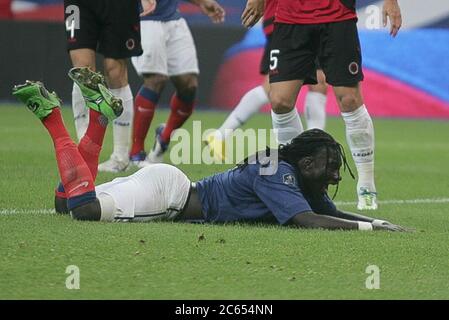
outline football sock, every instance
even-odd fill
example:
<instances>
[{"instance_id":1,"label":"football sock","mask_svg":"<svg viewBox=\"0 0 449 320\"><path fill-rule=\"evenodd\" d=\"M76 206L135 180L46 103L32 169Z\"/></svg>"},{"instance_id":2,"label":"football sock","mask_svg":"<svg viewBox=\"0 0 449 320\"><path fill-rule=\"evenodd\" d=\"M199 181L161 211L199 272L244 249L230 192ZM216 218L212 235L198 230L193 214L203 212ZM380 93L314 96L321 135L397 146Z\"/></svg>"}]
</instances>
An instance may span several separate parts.
<instances>
[{"instance_id":1,"label":"football sock","mask_svg":"<svg viewBox=\"0 0 449 320\"><path fill-rule=\"evenodd\" d=\"M133 98L131 90L129 85L118 89L110 89L113 95L123 100L123 112L120 117L114 120L113 125L113 154L115 158L121 161L128 161L129 155L129 147L131 139L131 124L133 117Z\"/></svg>"},{"instance_id":2,"label":"football sock","mask_svg":"<svg viewBox=\"0 0 449 320\"><path fill-rule=\"evenodd\" d=\"M308 129L316 128L324 130L325 126L326 118L326 107L327 95L317 92L313 92L309 91L306 96L305 101L305 108L304 112L306 120L307 128Z\"/></svg>"},{"instance_id":3,"label":"football sock","mask_svg":"<svg viewBox=\"0 0 449 320\"><path fill-rule=\"evenodd\" d=\"M74 82L72 92L72 109L74 116L75 127L78 141L83 137L87 129L89 121L88 114L88 109L85 104L85 101L83 97L80 89L76 83Z\"/></svg>"},{"instance_id":4,"label":"football sock","mask_svg":"<svg viewBox=\"0 0 449 320\"><path fill-rule=\"evenodd\" d=\"M99 155L101 150L106 129L108 122L107 118L98 112L92 109L89 109L89 125L85 134L78 145L78 150L89 168L92 175L93 181L95 181L97 175L98 169L98 161ZM63 185L61 181L55 191L55 196L62 198L67 198Z\"/></svg>"},{"instance_id":5,"label":"football sock","mask_svg":"<svg viewBox=\"0 0 449 320\"><path fill-rule=\"evenodd\" d=\"M92 175L93 181L95 181L97 175L98 169L98 161L100 152L102 147L105 134L108 122L108 120L105 116L98 112L90 108L89 115L89 124L86 133L79 143L78 148L81 155L88 166Z\"/></svg>"},{"instance_id":6,"label":"football sock","mask_svg":"<svg viewBox=\"0 0 449 320\"><path fill-rule=\"evenodd\" d=\"M176 94L174 94L171 99L170 103L171 111L168 119L164 129L161 134L161 138L164 143L168 143L170 140L171 133L176 129L182 126L187 119L189 118L193 111L194 105L194 100L195 96L181 97Z\"/></svg>"},{"instance_id":7,"label":"football sock","mask_svg":"<svg viewBox=\"0 0 449 320\"><path fill-rule=\"evenodd\" d=\"M60 177L68 198L68 204L69 210L73 208L91 201L95 198L95 188L91 173L86 163L79 152L77 147L70 137L64 125L59 108L54 108L51 113L41 121L47 129L53 141L56 153L56 158Z\"/></svg>"},{"instance_id":8,"label":"football sock","mask_svg":"<svg viewBox=\"0 0 449 320\"><path fill-rule=\"evenodd\" d=\"M245 123L252 115L260 110L264 105L269 103L269 98L266 93L262 86L258 86L247 92L242 98L239 103L232 112L227 118L217 132L216 138L220 139L224 138L225 139L236 129Z\"/></svg>"},{"instance_id":9,"label":"football sock","mask_svg":"<svg viewBox=\"0 0 449 320\"><path fill-rule=\"evenodd\" d=\"M372 120L364 104L353 112L341 112L346 125L346 136L349 147L357 169L358 175L357 191L359 192L361 187L368 188L372 193L376 191L374 180L374 129Z\"/></svg>"},{"instance_id":10,"label":"football sock","mask_svg":"<svg viewBox=\"0 0 449 320\"><path fill-rule=\"evenodd\" d=\"M159 100L160 95L154 91L143 86L142 86L137 94L135 99L134 112L133 128L132 137L132 145L130 155L134 155L144 150L144 144L151 122L153 118L155 109L157 104Z\"/></svg>"},{"instance_id":11,"label":"football sock","mask_svg":"<svg viewBox=\"0 0 449 320\"><path fill-rule=\"evenodd\" d=\"M303 132L303 127L298 113L296 108L294 107L290 112L282 114L278 114L271 111L273 129L274 129L277 141L280 144L285 144L289 142L298 135Z\"/></svg>"}]
</instances>

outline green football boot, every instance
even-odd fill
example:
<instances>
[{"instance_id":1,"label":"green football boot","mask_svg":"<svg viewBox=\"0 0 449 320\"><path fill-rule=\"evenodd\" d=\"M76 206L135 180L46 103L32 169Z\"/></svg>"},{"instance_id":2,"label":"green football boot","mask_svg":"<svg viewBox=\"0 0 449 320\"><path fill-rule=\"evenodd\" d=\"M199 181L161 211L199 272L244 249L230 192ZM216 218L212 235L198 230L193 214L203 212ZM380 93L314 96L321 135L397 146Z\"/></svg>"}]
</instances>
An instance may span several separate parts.
<instances>
[{"instance_id":1,"label":"green football boot","mask_svg":"<svg viewBox=\"0 0 449 320\"><path fill-rule=\"evenodd\" d=\"M30 110L41 120L47 116L53 111L51 110L58 107L61 105L61 101L55 92L50 93L45 87L44 84L38 81L27 81L23 84L13 86L12 94L25 104L29 110Z\"/></svg>"},{"instance_id":2,"label":"green football boot","mask_svg":"<svg viewBox=\"0 0 449 320\"><path fill-rule=\"evenodd\" d=\"M100 73L94 72L89 67L77 67L70 69L68 75L80 88L83 96L88 107L99 112L105 116L111 121L115 119L121 115L123 111L122 100L114 96L107 87L104 77Z\"/></svg>"}]
</instances>

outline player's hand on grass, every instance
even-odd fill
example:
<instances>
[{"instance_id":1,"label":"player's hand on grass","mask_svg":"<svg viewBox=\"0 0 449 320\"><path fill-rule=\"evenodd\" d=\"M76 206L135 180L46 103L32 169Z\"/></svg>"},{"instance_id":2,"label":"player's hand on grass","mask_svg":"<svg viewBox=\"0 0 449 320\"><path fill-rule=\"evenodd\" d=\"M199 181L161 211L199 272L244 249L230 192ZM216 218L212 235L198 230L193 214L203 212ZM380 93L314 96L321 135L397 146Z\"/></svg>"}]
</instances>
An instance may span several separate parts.
<instances>
[{"instance_id":1,"label":"player's hand on grass","mask_svg":"<svg viewBox=\"0 0 449 320\"><path fill-rule=\"evenodd\" d=\"M384 230L389 231L408 232L413 230L409 229L408 229L399 225L396 225L391 223L387 221L381 220L375 220L372 222L373 228L373 230Z\"/></svg>"},{"instance_id":2,"label":"player's hand on grass","mask_svg":"<svg viewBox=\"0 0 449 320\"><path fill-rule=\"evenodd\" d=\"M265 1L263 0L248 0L246 6L245 10L243 12L241 17L242 23L244 26L248 28L254 26L260 19L263 16L264 12L264 7Z\"/></svg>"},{"instance_id":3,"label":"player's hand on grass","mask_svg":"<svg viewBox=\"0 0 449 320\"><path fill-rule=\"evenodd\" d=\"M389 18L390 22L390 35L394 37L397 35L402 24L402 20L401 11L398 3L397 0L386 0L384 1L383 12L383 26L386 27Z\"/></svg>"},{"instance_id":4,"label":"player's hand on grass","mask_svg":"<svg viewBox=\"0 0 449 320\"><path fill-rule=\"evenodd\" d=\"M225 19L225 12L224 8L219 5L215 0L205 0L200 3L199 6L204 14L205 14L210 18L213 23L223 23Z\"/></svg>"},{"instance_id":5,"label":"player's hand on grass","mask_svg":"<svg viewBox=\"0 0 449 320\"><path fill-rule=\"evenodd\" d=\"M143 9L141 13L140 12L140 17L146 16L150 14L155 10L156 6L156 0L141 0L142 9Z\"/></svg>"}]
</instances>

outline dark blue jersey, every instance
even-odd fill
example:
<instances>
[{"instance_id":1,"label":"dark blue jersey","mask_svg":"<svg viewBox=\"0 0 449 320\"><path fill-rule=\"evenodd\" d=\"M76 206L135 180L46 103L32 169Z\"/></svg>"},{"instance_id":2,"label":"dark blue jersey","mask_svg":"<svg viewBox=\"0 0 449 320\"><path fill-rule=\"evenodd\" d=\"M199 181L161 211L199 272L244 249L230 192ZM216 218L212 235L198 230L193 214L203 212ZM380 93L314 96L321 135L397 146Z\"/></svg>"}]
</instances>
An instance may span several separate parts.
<instances>
[{"instance_id":1,"label":"dark blue jersey","mask_svg":"<svg viewBox=\"0 0 449 320\"><path fill-rule=\"evenodd\" d=\"M141 20L160 21L167 21L176 20L181 18L178 8L179 0L157 0L157 4L154 12L147 16L141 18Z\"/></svg>"},{"instance_id":2,"label":"dark blue jersey","mask_svg":"<svg viewBox=\"0 0 449 320\"><path fill-rule=\"evenodd\" d=\"M196 183L205 221L210 222L219 222L269 220L274 217L281 224L285 224L297 214L312 211L319 214L331 215L336 211L336 207L326 194L319 194L313 197L305 195L302 190L302 184L293 167L286 162L280 161L277 172L273 175L259 175L260 164L251 164L242 169L236 168L203 179Z\"/></svg>"}]
</instances>

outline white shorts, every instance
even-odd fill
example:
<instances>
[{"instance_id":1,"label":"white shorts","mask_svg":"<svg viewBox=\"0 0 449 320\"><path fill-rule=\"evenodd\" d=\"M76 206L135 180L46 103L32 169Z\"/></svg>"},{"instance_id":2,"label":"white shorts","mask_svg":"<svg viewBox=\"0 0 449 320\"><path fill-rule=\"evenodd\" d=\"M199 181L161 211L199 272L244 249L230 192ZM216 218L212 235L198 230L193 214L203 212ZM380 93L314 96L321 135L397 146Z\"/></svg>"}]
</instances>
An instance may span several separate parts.
<instances>
[{"instance_id":1,"label":"white shorts","mask_svg":"<svg viewBox=\"0 0 449 320\"><path fill-rule=\"evenodd\" d=\"M185 174L180 170L173 166L165 164L154 164L141 169L128 177L117 178L112 181L100 185L96 187L96 193L102 207L102 220L129 221L143 221L159 219L168 220L174 219L183 209L187 202L191 186L191 182ZM105 199L109 200L111 205L103 205ZM108 216L108 220L103 218Z\"/></svg>"},{"instance_id":2,"label":"white shorts","mask_svg":"<svg viewBox=\"0 0 449 320\"><path fill-rule=\"evenodd\" d=\"M140 22L141 28L141 43L143 50L143 55L131 58L132 62L138 74L155 73L169 76L173 76L190 73L199 74L198 61L194 41L189 28L185 20L182 18L166 22L143 20Z\"/></svg>"}]
</instances>

